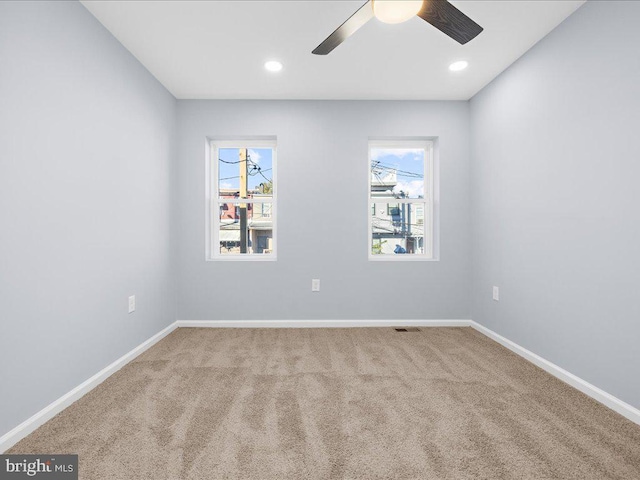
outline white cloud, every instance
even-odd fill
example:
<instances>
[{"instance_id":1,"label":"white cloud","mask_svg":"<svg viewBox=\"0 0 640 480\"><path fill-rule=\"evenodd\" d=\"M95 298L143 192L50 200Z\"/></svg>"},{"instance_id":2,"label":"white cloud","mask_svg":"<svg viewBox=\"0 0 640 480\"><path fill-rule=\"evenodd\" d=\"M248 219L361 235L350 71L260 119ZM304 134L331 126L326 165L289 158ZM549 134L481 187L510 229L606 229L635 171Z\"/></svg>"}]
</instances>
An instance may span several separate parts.
<instances>
[{"instance_id":1,"label":"white cloud","mask_svg":"<svg viewBox=\"0 0 640 480\"><path fill-rule=\"evenodd\" d=\"M407 182L403 181L399 181L394 188L394 193L398 193L402 191L409 194L411 198L415 198L419 196L424 196L424 184L423 180L415 180Z\"/></svg>"},{"instance_id":2,"label":"white cloud","mask_svg":"<svg viewBox=\"0 0 640 480\"><path fill-rule=\"evenodd\" d=\"M232 188L232 184L229 182L220 182L220 188L224 189L228 189Z\"/></svg>"},{"instance_id":3,"label":"white cloud","mask_svg":"<svg viewBox=\"0 0 640 480\"><path fill-rule=\"evenodd\" d=\"M402 158L408 155L414 155L414 159L421 160L423 153L423 149L400 148L392 149L376 148L371 149L371 159L376 160L382 157L389 156L394 156L400 158Z\"/></svg>"},{"instance_id":4,"label":"white cloud","mask_svg":"<svg viewBox=\"0 0 640 480\"><path fill-rule=\"evenodd\" d=\"M260 153L255 150L249 148L248 153L252 161L257 164L260 162L261 157Z\"/></svg>"}]
</instances>

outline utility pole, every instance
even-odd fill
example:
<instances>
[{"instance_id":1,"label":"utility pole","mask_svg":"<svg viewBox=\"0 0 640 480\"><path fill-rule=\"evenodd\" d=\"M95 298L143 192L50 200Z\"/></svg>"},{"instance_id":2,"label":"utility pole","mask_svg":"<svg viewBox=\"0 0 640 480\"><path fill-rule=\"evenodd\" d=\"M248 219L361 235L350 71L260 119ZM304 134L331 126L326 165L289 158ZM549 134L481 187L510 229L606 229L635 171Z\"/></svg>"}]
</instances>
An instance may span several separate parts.
<instances>
[{"instance_id":1,"label":"utility pole","mask_svg":"<svg viewBox=\"0 0 640 480\"><path fill-rule=\"evenodd\" d=\"M239 151L239 166L240 170L239 174L240 178L240 199L247 199L247 179L248 175L247 160L247 149L242 147ZM239 204L240 230L240 253L247 253L248 248L247 227L247 204L244 203Z\"/></svg>"}]
</instances>

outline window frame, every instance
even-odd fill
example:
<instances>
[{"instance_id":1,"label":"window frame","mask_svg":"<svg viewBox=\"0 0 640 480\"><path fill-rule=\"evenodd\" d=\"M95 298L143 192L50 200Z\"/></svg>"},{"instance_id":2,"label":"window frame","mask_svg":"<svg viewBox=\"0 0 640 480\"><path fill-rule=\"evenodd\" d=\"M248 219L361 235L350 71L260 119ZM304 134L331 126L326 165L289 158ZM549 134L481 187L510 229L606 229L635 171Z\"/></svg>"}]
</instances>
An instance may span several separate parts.
<instances>
[{"instance_id":1,"label":"window frame","mask_svg":"<svg viewBox=\"0 0 640 480\"><path fill-rule=\"evenodd\" d=\"M277 176L277 141L275 137L234 137L222 139L207 138L205 150L206 156L205 168L206 186L206 197L205 242L206 246L205 261L277 261L277 195L278 191ZM263 148L272 150L272 165L271 176L273 187L272 196L267 198L235 199L229 199L225 198L223 202L219 195L219 150L227 148L249 148L254 149ZM272 234L272 251L268 254L250 253L220 254L220 224L219 205L223 203L238 205L243 203L252 205L271 204Z\"/></svg>"},{"instance_id":2,"label":"window frame","mask_svg":"<svg viewBox=\"0 0 640 480\"><path fill-rule=\"evenodd\" d=\"M427 138L369 139L367 161L367 200L368 204L367 235L367 255L369 261L390 261L394 262L429 261L439 261L439 171L435 147L437 140L431 137ZM371 179L372 149L390 149L419 148L424 149L424 177L428 176L424 183L424 193L423 198L396 198L372 197L371 193L372 183ZM373 217L371 205L380 204L387 204L387 212L391 203L399 205L406 204L420 204L424 209L424 235L423 239L424 247L424 254L373 254Z\"/></svg>"}]
</instances>

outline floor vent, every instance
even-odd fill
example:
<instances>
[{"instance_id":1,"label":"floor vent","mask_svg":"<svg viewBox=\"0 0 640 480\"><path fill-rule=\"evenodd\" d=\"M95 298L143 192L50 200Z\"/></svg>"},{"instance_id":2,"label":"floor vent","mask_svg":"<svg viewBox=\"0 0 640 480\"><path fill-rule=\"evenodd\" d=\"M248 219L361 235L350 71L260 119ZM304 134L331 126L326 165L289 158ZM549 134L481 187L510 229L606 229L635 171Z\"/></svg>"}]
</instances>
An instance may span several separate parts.
<instances>
[{"instance_id":1,"label":"floor vent","mask_svg":"<svg viewBox=\"0 0 640 480\"><path fill-rule=\"evenodd\" d=\"M420 331L420 329L416 327L407 327L403 328L395 328L394 330L397 332L416 332Z\"/></svg>"}]
</instances>

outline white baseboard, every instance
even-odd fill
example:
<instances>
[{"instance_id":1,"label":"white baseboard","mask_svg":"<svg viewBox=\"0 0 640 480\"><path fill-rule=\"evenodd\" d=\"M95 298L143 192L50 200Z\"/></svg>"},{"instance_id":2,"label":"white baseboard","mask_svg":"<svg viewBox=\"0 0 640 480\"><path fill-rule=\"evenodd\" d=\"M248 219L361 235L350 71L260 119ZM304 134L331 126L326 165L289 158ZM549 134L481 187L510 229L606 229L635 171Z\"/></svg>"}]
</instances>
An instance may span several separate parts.
<instances>
[{"instance_id":1,"label":"white baseboard","mask_svg":"<svg viewBox=\"0 0 640 480\"><path fill-rule=\"evenodd\" d=\"M59 413L94 388L129 362L162 339L178 327L175 322L170 325L112 363L96 374L61 397L13 429L8 432L0 438L0 453L5 452L15 444Z\"/></svg>"},{"instance_id":2,"label":"white baseboard","mask_svg":"<svg viewBox=\"0 0 640 480\"><path fill-rule=\"evenodd\" d=\"M0 439L0 454L5 451L94 388L129 362L179 327L232 328L333 328L410 326L431 327L471 327L502 345L539 367L632 421L640 426L640 410L632 406L513 342L474 321L461 319L463 320L238 320L234 321L212 320L179 320L173 323L126 354L4 435Z\"/></svg>"},{"instance_id":3,"label":"white baseboard","mask_svg":"<svg viewBox=\"0 0 640 480\"><path fill-rule=\"evenodd\" d=\"M582 379L510 340L481 325L474 321L470 321L470 326L481 333L499 343L520 356L542 369L604 405L637 424L640 425L640 410Z\"/></svg>"},{"instance_id":4,"label":"white baseboard","mask_svg":"<svg viewBox=\"0 0 640 480\"><path fill-rule=\"evenodd\" d=\"M388 327L409 326L432 327L467 327L471 326L471 320L413 320L364 319L360 320L176 320L177 327L204 328L343 328L366 327Z\"/></svg>"}]
</instances>

